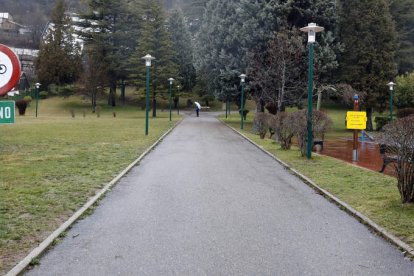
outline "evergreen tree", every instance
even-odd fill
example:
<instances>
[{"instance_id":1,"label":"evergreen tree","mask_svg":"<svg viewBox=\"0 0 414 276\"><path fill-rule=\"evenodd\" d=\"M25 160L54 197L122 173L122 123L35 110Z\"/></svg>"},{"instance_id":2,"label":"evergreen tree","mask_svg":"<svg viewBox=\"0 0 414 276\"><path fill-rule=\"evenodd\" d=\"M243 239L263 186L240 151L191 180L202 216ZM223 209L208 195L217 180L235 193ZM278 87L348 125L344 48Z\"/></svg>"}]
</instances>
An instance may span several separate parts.
<instances>
[{"instance_id":1,"label":"evergreen tree","mask_svg":"<svg viewBox=\"0 0 414 276\"><path fill-rule=\"evenodd\" d=\"M101 58L102 68L106 68L106 75L108 78L108 85L110 89L108 100L108 104L112 106L116 106L116 96L117 82L126 78L127 61L133 48L131 47L132 43L136 38L136 31L137 26L133 16L130 11L131 2L124 0L119 1L113 0L88 0L88 12L82 15L82 20L79 24L84 28L80 34L85 41L85 47L95 48L102 52Z\"/></svg>"},{"instance_id":2,"label":"evergreen tree","mask_svg":"<svg viewBox=\"0 0 414 276\"><path fill-rule=\"evenodd\" d=\"M176 54L174 60L175 63L178 64L178 74L177 79L180 81L183 91L191 91L194 86L196 82L196 72L193 63L193 47L192 42L191 35L188 29L182 12L178 10L174 10L170 15L168 23L168 28L170 32L172 40L173 48Z\"/></svg>"},{"instance_id":3,"label":"evergreen tree","mask_svg":"<svg viewBox=\"0 0 414 276\"><path fill-rule=\"evenodd\" d=\"M272 36L273 32L277 25L275 5L273 1L232 0L228 1L211 0L207 4L206 11L198 38L198 43L197 64L208 86L208 90L218 98L223 100L229 97L235 99L237 104L240 104L239 98L240 94L240 80L238 77L241 73L245 73L247 65L247 55L249 51L256 47L262 48Z\"/></svg>"},{"instance_id":4,"label":"evergreen tree","mask_svg":"<svg viewBox=\"0 0 414 276\"><path fill-rule=\"evenodd\" d=\"M391 13L396 23L396 30L398 31L398 35L400 46L398 50L396 59L398 64L398 70L400 74L408 73L414 70L414 0L390 0L391 3L390 8Z\"/></svg>"},{"instance_id":5,"label":"evergreen tree","mask_svg":"<svg viewBox=\"0 0 414 276\"><path fill-rule=\"evenodd\" d=\"M137 80L137 86L145 87L145 69L142 57L149 53L157 59L153 61L152 72L152 78L151 78L153 94L153 116L156 117L156 97L157 89L160 89L162 93L167 91L169 77L177 77L177 64L174 62L176 57L173 48L173 44L170 35L167 30L165 24L165 19L162 7L158 0L143 0L141 8L142 15L141 16L142 22L140 23L142 27L140 33L136 48L130 60L130 78Z\"/></svg>"},{"instance_id":6,"label":"evergreen tree","mask_svg":"<svg viewBox=\"0 0 414 276\"><path fill-rule=\"evenodd\" d=\"M388 92L385 84L395 77L396 73L396 65L394 59L397 47L395 29L386 0L342 0L341 5L340 36L341 41L344 45L344 52L341 58L340 68L342 80L351 85L357 90L366 92L367 95L363 103L367 111L368 119L367 129L372 131L372 114L373 108L378 108L381 112L386 107L387 95Z\"/></svg>"},{"instance_id":7,"label":"evergreen tree","mask_svg":"<svg viewBox=\"0 0 414 276\"><path fill-rule=\"evenodd\" d=\"M51 22L46 39L41 45L38 57L36 61L36 66L39 80L43 85L47 86L51 84L61 85L75 82L81 73L81 56L79 44L77 45L73 36L73 30L71 26L71 21L69 17L65 15L65 4L64 0L58 0L52 12Z\"/></svg>"},{"instance_id":8,"label":"evergreen tree","mask_svg":"<svg viewBox=\"0 0 414 276\"><path fill-rule=\"evenodd\" d=\"M187 20L189 26L189 30L194 37L198 32L200 28L202 21L203 15L205 11L206 3L207 5L208 0L180 0L179 3Z\"/></svg>"}]
</instances>

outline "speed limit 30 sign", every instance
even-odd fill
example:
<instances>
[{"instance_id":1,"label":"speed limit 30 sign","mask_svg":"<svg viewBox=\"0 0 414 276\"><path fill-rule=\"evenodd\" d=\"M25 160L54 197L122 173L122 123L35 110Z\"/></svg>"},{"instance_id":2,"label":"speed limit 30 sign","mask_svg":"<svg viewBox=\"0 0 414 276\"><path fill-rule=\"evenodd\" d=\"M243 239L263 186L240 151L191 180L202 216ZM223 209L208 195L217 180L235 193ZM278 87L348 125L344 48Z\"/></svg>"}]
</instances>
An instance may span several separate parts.
<instances>
[{"instance_id":1,"label":"speed limit 30 sign","mask_svg":"<svg viewBox=\"0 0 414 276\"><path fill-rule=\"evenodd\" d=\"M21 70L19 58L17 56L10 48L4 45L0 44L0 97L6 94L14 88L18 83L20 78Z\"/></svg>"}]
</instances>

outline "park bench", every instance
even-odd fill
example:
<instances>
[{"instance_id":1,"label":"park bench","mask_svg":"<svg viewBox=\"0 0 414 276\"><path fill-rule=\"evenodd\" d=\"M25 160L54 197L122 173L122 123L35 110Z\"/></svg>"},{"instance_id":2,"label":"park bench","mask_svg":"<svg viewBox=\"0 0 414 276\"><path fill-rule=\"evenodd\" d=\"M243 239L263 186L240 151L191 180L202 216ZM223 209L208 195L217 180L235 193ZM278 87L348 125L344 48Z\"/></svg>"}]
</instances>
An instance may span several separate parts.
<instances>
[{"instance_id":1,"label":"park bench","mask_svg":"<svg viewBox=\"0 0 414 276\"><path fill-rule=\"evenodd\" d=\"M383 161L383 163L382 167L379 172L382 173L383 173L385 169L388 164L397 162L398 158L398 156L387 151L388 146L385 144L379 144L379 149L381 157Z\"/></svg>"},{"instance_id":2,"label":"park bench","mask_svg":"<svg viewBox=\"0 0 414 276\"><path fill-rule=\"evenodd\" d=\"M399 159L398 155L390 152L389 151L390 146L386 144L379 144L379 149L381 157L383 161L383 164L381 169L379 172L383 173L385 169L388 164L398 162L399 160ZM409 158L408 161L409 164L413 164L414 163L414 159L413 158Z\"/></svg>"}]
</instances>

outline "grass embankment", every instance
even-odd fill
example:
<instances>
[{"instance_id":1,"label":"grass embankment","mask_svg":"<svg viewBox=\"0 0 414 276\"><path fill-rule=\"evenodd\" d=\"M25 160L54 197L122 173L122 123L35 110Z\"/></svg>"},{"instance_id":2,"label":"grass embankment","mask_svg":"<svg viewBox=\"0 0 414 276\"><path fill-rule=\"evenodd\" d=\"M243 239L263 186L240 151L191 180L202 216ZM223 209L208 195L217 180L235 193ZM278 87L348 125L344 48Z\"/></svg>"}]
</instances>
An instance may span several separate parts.
<instances>
[{"instance_id":1,"label":"grass embankment","mask_svg":"<svg viewBox=\"0 0 414 276\"><path fill-rule=\"evenodd\" d=\"M134 160L170 128L179 119L176 117L169 123L168 112L158 112L158 118L150 118L150 136L144 137L145 113L135 107L102 108L100 118L90 113L89 105L73 98L64 100L56 98L40 101L38 118L33 117L35 104L33 102L25 117L18 117L15 125L0 126L0 275L10 268L16 261L27 253L72 214L102 187ZM69 110L75 110L75 118L71 117ZM87 111L86 117L83 117L83 111ZM115 110L117 117L112 117Z\"/></svg>"},{"instance_id":2,"label":"grass embankment","mask_svg":"<svg viewBox=\"0 0 414 276\"><path fill-rule=\"evenodd\" d=\"M356 167L342 161L327 156L313 155L312 160L309 161L305 158L301 157L297 148L293 148L288 151L281 150L279 144L272 140L268 139L261 140L258 135L253 134L251 130L253 115L249 115L245 124L243 134L297 170L311 179L321 187L325 189L374 221L410 245L414 247L414 205L402 205L397 187L397 180L393 177L388 176L374 171ZM227 119L223 118L223 121L235 128L240 130L240 117L236 115L232 115ZM339 124L335 119L342 117L337 115L332 117L335 126ZM340 135L334 131L331 135Z\"/></svg>"}]
</instances>

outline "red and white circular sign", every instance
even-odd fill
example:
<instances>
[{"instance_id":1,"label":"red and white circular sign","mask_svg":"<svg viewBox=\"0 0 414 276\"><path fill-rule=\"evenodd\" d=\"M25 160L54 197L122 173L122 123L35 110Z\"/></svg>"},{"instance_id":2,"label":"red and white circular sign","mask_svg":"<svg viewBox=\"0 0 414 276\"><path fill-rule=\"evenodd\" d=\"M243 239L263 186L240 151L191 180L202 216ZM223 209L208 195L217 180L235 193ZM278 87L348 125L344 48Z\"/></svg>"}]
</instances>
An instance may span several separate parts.
<instances>
[{"instance_id":1,"label":"red and white circular sign","mask_svg":"<svg viewBox=\"0 0 414 276\"><path fill-rule=\"evenodd\" d=\"M18 84L20 77L21 71L20 62L18 57L11 49L4 45L0 44L0 97L6 94L14 88Z\"/></svg>"}]
</instances>

